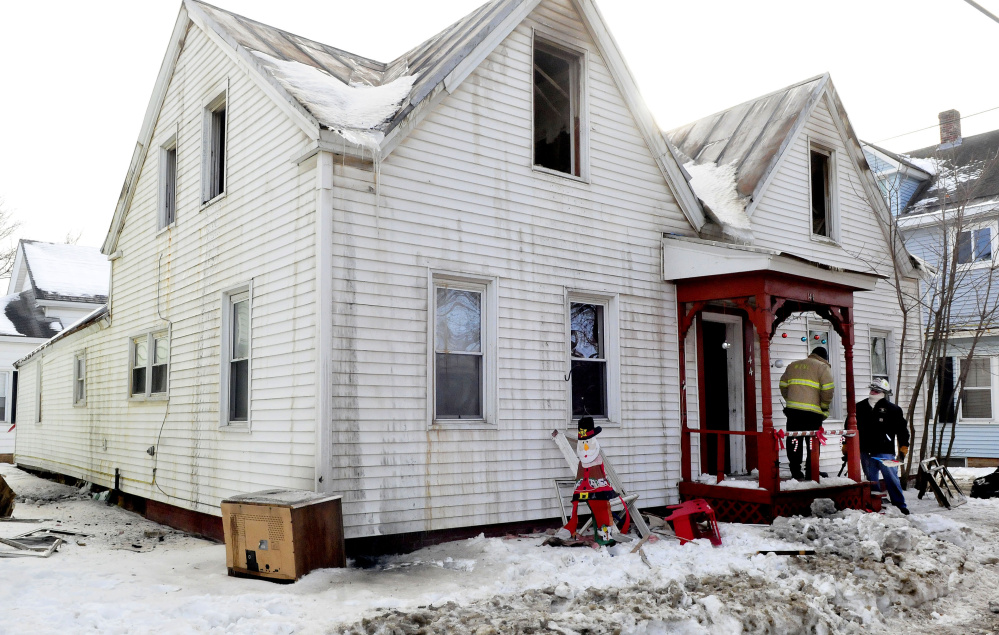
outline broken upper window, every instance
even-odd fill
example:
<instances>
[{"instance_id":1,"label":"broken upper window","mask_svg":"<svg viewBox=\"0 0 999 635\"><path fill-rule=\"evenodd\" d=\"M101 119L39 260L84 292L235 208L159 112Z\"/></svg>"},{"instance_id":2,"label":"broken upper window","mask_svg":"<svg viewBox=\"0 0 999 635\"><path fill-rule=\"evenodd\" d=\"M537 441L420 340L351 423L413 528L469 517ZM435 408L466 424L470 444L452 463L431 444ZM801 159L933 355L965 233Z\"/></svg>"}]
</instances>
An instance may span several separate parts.
<instances>
[{"instance_id":1,"label":"broken upper window","mask_svg":"<svg viewBox=\"0 0 999 635\"><path fill-rule=\"evenodd\" d=\"M991 238L991 228L985 227L983 228L960 232L958 236L957 245L957 256L959 264L967 264L979 261L990 261L992 257Z\"/></svg>"},{"instance_id":2,"label":"broken upper window","mask_svg":"<svg viewBox=\"0 0 999 635\"><path fill-rule=\"evenodd\" d=\"M817 148L813 147L810 150L811 205L812 217L811 222L813 235L831 238L832 234L831 175L831 153Z\"/></svg>"},{"instance_id":3,"label":"broken upper window","mask_svg":"<svg viewBox=\"0 0 999 635\"><path fill-rule=\"evenodd\" d=\"M227 127L227 91L223 90L219 95L206 104L204 111L203 133L202 170L202 202L207 203L225 193L226 181Z\"/></svg>"},{"instance_id":4,"label":"broken upper window","mask_svg":"<svg viewBox=\"0 0 999 635\"><path fill-rule=\"evenodd\" d=\"M582 63L581 55L536 39L534 49L534 165L575 176L581 176L581 155L582 151L580 117L580 79Z\"/></svg>"}]
</instances>

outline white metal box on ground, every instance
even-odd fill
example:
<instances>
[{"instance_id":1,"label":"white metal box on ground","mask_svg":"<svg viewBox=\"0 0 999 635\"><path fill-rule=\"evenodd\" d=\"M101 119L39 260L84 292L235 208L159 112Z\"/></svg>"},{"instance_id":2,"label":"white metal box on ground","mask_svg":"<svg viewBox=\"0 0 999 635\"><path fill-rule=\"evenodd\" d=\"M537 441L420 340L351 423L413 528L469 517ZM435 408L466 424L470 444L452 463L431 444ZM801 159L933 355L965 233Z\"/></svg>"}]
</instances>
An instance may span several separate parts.
<instances>
[{"instance_id":1,"label":"white metal box on ground","mask_svg":"<svg viewBox=\"0 0 999 635\"><path fill-rule=\"evenodd\" d=\"M269 490L229 498L221 503L228 572L233 576L257 577L280 582L292 582L314 569L346 566L341 503L341 496L295 490Z\"/></svg>"}]
</instances>

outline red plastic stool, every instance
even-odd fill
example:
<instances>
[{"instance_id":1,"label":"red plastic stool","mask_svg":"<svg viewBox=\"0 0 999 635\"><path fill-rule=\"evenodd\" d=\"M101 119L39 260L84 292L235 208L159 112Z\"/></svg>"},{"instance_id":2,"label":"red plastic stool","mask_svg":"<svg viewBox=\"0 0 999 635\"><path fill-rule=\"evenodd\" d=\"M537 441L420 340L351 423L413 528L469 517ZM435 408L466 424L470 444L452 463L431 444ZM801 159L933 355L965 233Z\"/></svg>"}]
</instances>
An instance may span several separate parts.
<instances>
[{"instance_id":1,"label":"red plastic stool","mask_svg":"<svg viewBox=\"0 0 999 635\"><path fill-rule=\"evenodd\" d=\"M721 546L722 543L714 511L705 499L695 499L676 505L667 506L667 509L676 510L663 520L672 523L675 534L680 540L682 544L700 538L708 538L713 546Z\"/></svg>"}]
</instances>

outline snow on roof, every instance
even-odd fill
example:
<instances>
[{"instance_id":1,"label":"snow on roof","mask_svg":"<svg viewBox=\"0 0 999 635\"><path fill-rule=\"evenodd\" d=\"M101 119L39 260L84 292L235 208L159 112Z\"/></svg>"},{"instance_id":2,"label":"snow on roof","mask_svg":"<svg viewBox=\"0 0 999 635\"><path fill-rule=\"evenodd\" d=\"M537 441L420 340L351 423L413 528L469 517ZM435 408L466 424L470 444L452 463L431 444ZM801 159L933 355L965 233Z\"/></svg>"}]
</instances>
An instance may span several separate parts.
<instances>
[{"instance_id":1,"label":"snow on roof","mask_svg":"<svg viewBox=\"0 0 999 635\"><path fill-rule=\"evenodd\" d=\"M714 213L722 224L745 230L751 229L751 224L745 210L749 198L738 194L736 179L736 164L719 165L715 163L706 163L698 165L692 161L683 165L691 177L690 184L696 194Z\"/></svg>"},{"instance_id":2,"label":"snow on roof","mask_svg":"<svg viewBox=\"0 0 999 635\"><path fill-rule=\"evenodd\" d=\"M17 329L12 321L6 315L8 305L20 299L20 294L12 294L0 298L0 335L7 336L24 336Z\"/></svg>"},{"instance_id":3,"label":"snow on roof","mask_svg":"<svg viewBox=\"0 0 999 635\"><path fill-rule=\"evenodd\" d=\"M110 262L97 248L67 244L60 244L23 240L21 244L34 290L39 300L64 300L102 303L107 301L110 272Z\"/></svg>"},{"instance_id":4,"label":"snow on roof","mask_svg":"<svg viewBox=\"0 0 999 635\"><path fill-rule=\"evenodd\" d=\"M374 128L393 116L402 102L408 95L418 76L414 75L401 76L384 85L372 86L361 83L348 84L320 69L294 60L282 60L263 52L253 50L253 53L281 84L319 120L330 126L364 130Z\"/></svg>"},{"instance_id":5,"label":"snow on roof","mask_svg":"<svg viewBox=\"0 0 999 635\"><path fill-rule=\"evenodd\" d=\"M932 146L913 151L905 155L907 160L923 169L932 169L932 177L927 186L919 190L909 203L906 214L919 213L941 206L946 207L968 207L986 202L992 203L999 198L999 129L962 139L957 144Z\"/></svg>"},{"instance_id":6,"label":"snow on roof","mask_svg":"<svg viewBox=\"0 0 999 635\"><path fill-rule=\"evenodd\" d=\"M918 168L926 172L932 176L937 174L937 161L932 158L925 158L927 159L911 157L903 155L906 160Z\"/></svg>"}]
</instances>

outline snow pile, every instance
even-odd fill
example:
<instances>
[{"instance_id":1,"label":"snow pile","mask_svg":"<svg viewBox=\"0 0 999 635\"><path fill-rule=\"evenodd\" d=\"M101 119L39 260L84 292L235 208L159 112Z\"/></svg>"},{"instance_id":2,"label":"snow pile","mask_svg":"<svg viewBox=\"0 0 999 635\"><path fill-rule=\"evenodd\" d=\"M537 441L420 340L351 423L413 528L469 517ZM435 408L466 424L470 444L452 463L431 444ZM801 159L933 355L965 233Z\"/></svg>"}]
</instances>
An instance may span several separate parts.
<instances>
[{"instance_id":1,"label":"snow pile","mask_svg":"<svg viewBox=\"0 0 999 635\"><path fill-rule=\"evenodd\" d=\"M716 222L730 231L745 234L751 232L751 222L745 210L747 198L738 194L736 180L736 168L735 164L718 165L714 163L695 164L692 160L683 166L691 176L690 184L695 193L709 209Z\"/></svg>"},{"instance_id":2,"label":"snow pile","mask_svg":"<svg viewBox=\"0 0 999 635\"><path fill-rule=\"evenodd\" d=\"M109 632L209 633L467 633L480 635L514 633L766 633L975 632L999 629L987 607L999 588L999 501L972 501L947 512L928 499L908 501L913 516L837 511L817 500L812 511L823 517L779 519L772 528L721 523L723 546L714 549L706 539L682 545L675 539L655 537L642 546L645 559L629 543L601 549L541 546L546 534L471 539L433 546L410 554L352 561L350 568L316 570L291 586L226 576L224 547L186 536L92 499L88 489L54 485L2 464L0 471L19 495L14 518L49 520L0 524L0 536L8 537L42 526L81 532L49 559L22 558L2 561L5 579L18 581L0 595L5 625L30 633ZM773 551L811 549L815 555L786 556Z\"/></svg>"},{"instance_id":3,"label":"snow pile","mask_svg":"<svg viewBox=\"0 0 999 635\"><path fill-rule=\"evenodd\" d=\"M90 298L96 300L97 295L107 297L110 274L110 262L97 248L75 245L24 241L22 245L26 262L36 289L43 292L60 296Z\"/></svg>"},{"instance_id":4,"label":"snow pile","mask_svg":"<svg viewBox=\"0 0 999 635\"><path fill-rule=\"evenodd\" d=\"M315 116L323 125L332 129L345 128L353 131L354 142L370 142L356 131L368 131L394 116L403 100L407 98L418 75L402 76L383 86L347 85L338 79L319 69L296 61L285 61L259 51L252 52L277 80L285 88Z\"/></svg>"}]
</instances>

